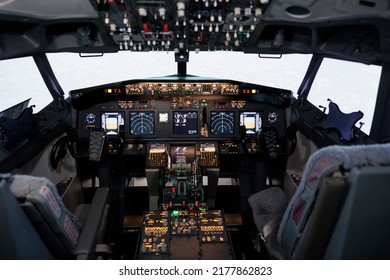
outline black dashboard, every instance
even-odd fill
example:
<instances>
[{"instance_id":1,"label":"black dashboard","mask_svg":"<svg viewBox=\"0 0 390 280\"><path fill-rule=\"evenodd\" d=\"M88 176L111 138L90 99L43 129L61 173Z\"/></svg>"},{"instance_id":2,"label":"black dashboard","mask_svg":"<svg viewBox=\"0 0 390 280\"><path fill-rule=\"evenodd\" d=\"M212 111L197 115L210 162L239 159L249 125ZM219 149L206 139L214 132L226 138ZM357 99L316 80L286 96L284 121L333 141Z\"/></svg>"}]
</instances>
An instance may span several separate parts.
<instances>
[{"instance_id":1,"label":"black dashboard","mask_svg":"<svg viewBox=\"0 0 390 280\"><path fill-rule=\"evenodd\" d=\"M209 79L190 76L185 77L171 76L157 79L127 81L71 91L70 100L74 112L75 127L77 131L77 155L90 161L79 164L79 173L88 174L93 173L91 161L101 163L100 168L110 169L105 174L121 174L126 177L146 177L149 193L149 209L173 209L187 204L196 205L205 203L209 206L214 207L219 177L237 177L240 161L248 160L253 164L260 160L278 161L285 148L286 130L286 115L291 103L291 91L235 81ZM104 181L109 182L113 179L109 175Z\"/></svg>"},{"instance_id":2,"label":"black dashboard","mask_svg":"<svg viewBox=\"0 0 390 280\"><path fill-rule=\"evenodd\" d=\"M136 139L151 140L156 139L169 141L178 139L185 140L209 140L238 139L242 136L244 125L246 137L256 136L263 127L275 127L281 136L285 134L286 121L285 110L289 103L291 91L232 81L177 80L167 79L166 80L130 81L81 90L71 91L72 101L77 111L77 127L80 138L88 138L90 133L91 129L103 129L108 136L119 136L127 140Z\"/></svg>"}]
</instances>

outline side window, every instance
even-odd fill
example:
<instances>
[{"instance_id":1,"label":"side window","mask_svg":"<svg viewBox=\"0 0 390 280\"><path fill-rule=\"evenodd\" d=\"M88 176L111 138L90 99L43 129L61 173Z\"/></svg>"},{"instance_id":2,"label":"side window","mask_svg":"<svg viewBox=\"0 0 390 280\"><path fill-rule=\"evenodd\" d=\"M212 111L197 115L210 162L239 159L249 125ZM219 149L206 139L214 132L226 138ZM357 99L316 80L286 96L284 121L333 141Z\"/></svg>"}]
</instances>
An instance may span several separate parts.
<instances>
[{"instance_id":1,"label":"side window","mask_svg":"<svg viewBox=\"0 0 390 280\"><path fill-rule=\"evenodd\" d=\"M52 97L45 84L32 57L4 60L0 61L0 94L1 98L0 107L0 112L31 98L29 105L34 105L36 106L33 111L35 113L39 111L52 101Z\"/></svg>"},{"instance_id":2,"label":"side window","mask_svg":"<svg viewBox=\"0 0 390 280\"><path fill-rule=\"evenodd\" d=\"M377 94L382 67L378 66L366 65L363 64L332 59L324 59L309 94L308 99L312 104L317 106L321 105L328 108L328 98L339 105L340 110L345 113L349 113L360 110L364 113L364 117L360 121L364 123L362 129L366 134L370 134L371 125L373 117Z\"/></svg>"}]
</instances>

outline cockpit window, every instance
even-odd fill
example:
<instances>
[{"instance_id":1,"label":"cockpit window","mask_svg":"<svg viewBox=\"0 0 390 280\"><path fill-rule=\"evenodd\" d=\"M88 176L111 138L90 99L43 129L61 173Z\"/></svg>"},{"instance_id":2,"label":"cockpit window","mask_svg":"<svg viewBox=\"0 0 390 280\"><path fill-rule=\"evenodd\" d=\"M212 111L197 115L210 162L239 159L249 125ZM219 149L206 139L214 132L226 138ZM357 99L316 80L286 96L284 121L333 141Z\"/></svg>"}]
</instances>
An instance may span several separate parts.
<instances>
[{"instance_id":1,"label":"cockpit window","mask_svg":"<svg viewBox=\"0 0 390 280\"><path fill-rule=\"evenodd\" d=\"M29 105L36 105L33 111L35 113L39 111L51 102L53 99L44 82L32 57L4 60L0 61L0 93L2 97L0 104L0 112L31 98Z\"/></svg>"},{"instance_id":2,"label":"cockpit window","mask_svg":"<svg viewBox=\"0 0 390 280\"><path fill-rule=\"evenodd\" d=\"M177 74L177 66L175 62L173 53L159 52L131 53L133 52L121 52L112 54L107 53L102 56L88 57L80 57L79 54L71 53L62 53L46 54L57 78L67 97L69 91L82 88L123 81L134 79L141 79L171 75Z\"/></svg>"},{"instance_id":3,"label":"cockpit window","mask_svg":"<svg viewBox=\"0 0 390 280\"><path fill-rule=\"evenodd\" d=\"M280 59L272 58L261 58L256 54L246 54L235 52L224 51L220 52L202 52L190 55L190 62L188 66L188 73L200 76L207 76L215 78L236 80L251 83L291 90L296 93L303 79L311 59L312 55L294 54L283 55Z\"/></svg>"},{"instance_id":4,"label":"cockpit window","mask_svg":"<svg viewBox=\"0 0 390 280\"><path fill-rule=\"evenodd\" d=\"M174 52L156 52L138 53L130 52L121 52L113 54L105 54L101 57L80 58L78 54L63 53L47 54L56 76L64 90L66 94L71 90L113 82L135 79L143 79L151 77L158 77L177 74L177 65L174 59ZM203 52L197 53L191 52L187 66L187 74L205 77L236 80L246 82L287 89L296 92L305 74L312 55L286 55L279 59L271 59L259 58L257 54L246 54L235 52L219 51L217 52Z\"/></svg>"},{"instance_id":5,"label":"cockpit window","mask_svg":"<svg viewBox=\"0 0 390 280\"><path fill-rule=\"evenodd\" d=\"M357 123L358 128L360 126L359 122L363 122L362 131L369 135L373 117L381 71L382 67L378 66L369 65L332 59L324 59L309 94L308 99L311 103L317 106L321 105L328 108L328 103L327 98L338 104L341 111L345 113L349 113L360 110L364 113L364 117Z\"/></svg>"}]
</instances>

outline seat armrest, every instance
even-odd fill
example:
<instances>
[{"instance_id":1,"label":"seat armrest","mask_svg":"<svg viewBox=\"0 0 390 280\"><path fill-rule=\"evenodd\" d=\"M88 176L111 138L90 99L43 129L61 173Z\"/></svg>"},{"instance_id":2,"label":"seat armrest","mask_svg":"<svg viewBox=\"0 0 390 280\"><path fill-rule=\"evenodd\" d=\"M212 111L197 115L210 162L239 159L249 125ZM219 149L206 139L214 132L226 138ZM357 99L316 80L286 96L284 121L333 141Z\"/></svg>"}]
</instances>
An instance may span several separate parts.
<instances>
[{"instance_id":1,"label":"seat armrest","mask_svg":"<svg viewBox=\"0 0 390 280\"><path fill-rule=\"evenodd\" d=\"M76 259L93 259L95 251L96 245L96 237L104 215L106 203L109 191L109 188L103 187L99 187L96 191L92 201L91 206L86 219L85 224L80 234L74 253Z\"/></svg>"}]
</instances>

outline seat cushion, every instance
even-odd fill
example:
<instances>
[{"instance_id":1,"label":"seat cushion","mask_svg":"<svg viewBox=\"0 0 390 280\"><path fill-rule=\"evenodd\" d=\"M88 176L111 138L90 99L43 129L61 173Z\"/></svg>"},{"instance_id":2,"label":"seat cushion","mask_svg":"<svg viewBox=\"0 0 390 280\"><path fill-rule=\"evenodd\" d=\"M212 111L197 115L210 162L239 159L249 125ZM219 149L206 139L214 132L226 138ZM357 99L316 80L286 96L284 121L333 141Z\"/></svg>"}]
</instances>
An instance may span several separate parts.
<instances>
[{"instance_id":1,"label":"seat cushion","mask_svg":"<svg viewBox=\"0 0 390 280\"><path fill-rule=\"evenodd\" d=\"M285 255L277 240L277 236L280 223L287 206L287 198L282 189L276 187L272 187L256 193L249 197L248 201L252 209L254 221L260 233L264 239L268 251L272 259L284 259Z\"/></svg>"},{"instance_id":2,"label":"seat cushion","mask_svg":"<svg viewBox=\"0 0 390 280\"><path fill-rule=\"evenodd\" d=\"M272 187L256 193L249 197L248 201L252 209L254 220L257 227L261 232L265 225L276 218L284 214L284 212L287 206L287 199L282 189L276 187Z\"/></svg>"}]
</instances>

